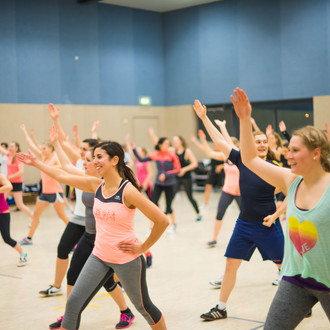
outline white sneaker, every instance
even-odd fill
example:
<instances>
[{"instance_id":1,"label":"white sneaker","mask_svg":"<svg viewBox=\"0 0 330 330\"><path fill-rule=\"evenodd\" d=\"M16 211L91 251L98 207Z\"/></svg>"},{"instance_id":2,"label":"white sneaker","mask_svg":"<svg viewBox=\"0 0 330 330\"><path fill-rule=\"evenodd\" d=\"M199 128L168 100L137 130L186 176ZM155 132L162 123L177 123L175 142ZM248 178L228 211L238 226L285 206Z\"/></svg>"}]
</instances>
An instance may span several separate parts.
<instances>
[{"instance_id":1,"label":"white sneaker","mask_svg":"<svg viewBox=\"0 0 330 330\"><path fill-rule=\"evenodd\" d=\"M176 224L172 224L172 226L171 224L167 230L168 233L174 233L176 230L177 225Z\"/></svg>"},{"instance_id":2,"label":"white sneaker","mask_svg":"<svg viewBox=\"0 0 330 330\"><path fill-rule=\"evenodd\" d=\"M222 284L223 276L222 274L220 277L220 278L217 279L209 282L209 284L215 287L216 288L220 288Z\"/></svg>"},{"instance_id":3,"label":"white sneaker","mask_svg":"<svg viewBox=\"0 0 330 330\"><path fill-rule=\"evenodd\" d=\"M56 286L50 285L48 289L41 291L39 291L39 295L40 294L48 296L51 296L62 295L62 291L61 287L59 288L54 287Z\"/></svg>"},{"instance_id":4,"label":"white sneaker","mask_svg":"<svg viewBox=\"0 0 330 330\"><path fill-rule=\"evenodd\" d=\"M272 285L277 286L279 285L281 276L280 277L280 272L274 280L273 279Z\"/></svg>"},{"instance_id":5,"label":"white sneaker","mask_svg":"<svg viewBox=\"0 0 330 330\"><path fill-rule=\"evenodd\" d=\"M27 265L28 263L28 257L27 253L23 253L20 255L19 264L18 262L17 267L21 267Z\"/></svg>"}]
</instances>

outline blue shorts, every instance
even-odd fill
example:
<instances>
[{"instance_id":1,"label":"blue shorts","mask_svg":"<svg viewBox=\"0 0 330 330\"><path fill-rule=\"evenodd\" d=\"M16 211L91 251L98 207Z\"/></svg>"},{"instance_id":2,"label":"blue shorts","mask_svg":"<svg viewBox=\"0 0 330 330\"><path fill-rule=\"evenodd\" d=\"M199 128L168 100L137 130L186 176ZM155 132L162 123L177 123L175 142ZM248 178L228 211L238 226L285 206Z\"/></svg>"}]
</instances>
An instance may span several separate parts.
<instances>
[{"instance_id":1,"label":"blue shorts","mask_svg":"<svg viewBox=\"0 0 330 330\"><path fill-rule=\"evenodd\" d=\"M41 193L38 199L41 201L51 203L49 204L54 204L58 201L62 203L64 203L63 197L63 193L53 193L49 194Z\"/></svg>"},{"instance_id":2,"label":"blue shorts","mask_svg":"<svg viewBox=\"0 0 330 330\"><path fill-rule=\"evenodd\" d=\"M261 222L247 222L237 219L235 227L226 251L225 256L229 258L249 260L257 247L264 261L265 260L270 260L277 264L281 264L283 259L284 249L284 237L280 221L277 219L271 227L264 226Z\"/></svg>"}]
</instances>

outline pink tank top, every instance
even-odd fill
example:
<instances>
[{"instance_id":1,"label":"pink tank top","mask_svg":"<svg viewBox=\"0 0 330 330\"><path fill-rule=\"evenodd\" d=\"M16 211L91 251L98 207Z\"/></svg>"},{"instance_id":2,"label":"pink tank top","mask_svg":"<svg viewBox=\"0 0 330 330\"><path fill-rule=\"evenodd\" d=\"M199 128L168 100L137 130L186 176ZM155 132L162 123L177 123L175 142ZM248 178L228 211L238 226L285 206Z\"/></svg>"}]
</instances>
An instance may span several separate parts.
<instances>
[{"instance_id":1,"label":"pink tank top","mask_svg":"<svg viewBox=\"0 0 330 330\"><path fill-rule=\"evenodd\" d=\"M142 185L146 178L147 178L148 174L147 166L151 163L149 162L141 162L138 160L137 159L135 163L136 171L136 175L139 181L140 185ZM148 186L150 186L152 185L151 180L149 183L148 181Z\"/></svg>"},{"instance_id":2,"label":"pink tank top","mask_svg":"<svg viewBox=\"0 0 330 330\"><path fill-rule=\"evenodd\" d=\"M7 164L7 177L8 177L18 172L19 170L19 166L18 166L20 162L16 159L14 163L12 163L13 156L11 152L8 152L7 157L8 157ZM24 177L20 176L12 179L10 179L10 182L15 183L21 183L23 182L23 178Z\"/></svg>"},{"instance_id":3,"label":"pink tank top","mask_svg":"<svg viewBox=\"0 0 330 330\"><path fill-rule=\"evenodd\" d=\"M0 214L5 212L8 213L9 209L7 202L5 198L4 193L0 193ZM1 185L0 185L1 188L3 186Z\"/></svg>"},{"instance_id":4,"label":"pink tank top","mask_svg":"<svg viewBox=\"0 0 330 330\"><path fill-rule=\"evenodd\" d=\"M42 188L42 193L46 194L61 193L63 192L63 190L59 182L54 179L43 172L41 170ZM54 166L56 162L55 161L55 157L53 156L46 164L50 166Z\"/></svg>"},{"instance_id":5,"label":"pink tank top","mask_svg":"<svg viewBox=\"0 0 330 330\"><path fill-rule=\"evenodd\" d=\"M118 248L118 244L123 241L136 241L136 239L133 225L134 221L135 209L129 209L124 202L124 193L127 186L131 182L123 180L119 188L115 194L107 198L104 197L102 190L104 183L100 185L95 194L93 212L96 222L96 234L95 243L93 251L94 255L103 261L112 263L121 264L127 263L137 258L140 254L132 254L123 252Z\"/></svg>"},{"instance_id":6,"label":"pink tank top","mask_svg":"<svg viewBox=\"0 0 330 330\"><path fill-rule=\"evenodd\" d=\"M239 170L236 165L228 163L228 159L224 164L225 179L223 188L222 190L227 193L233 195L238 196L240 195L239 184L239 174L240 176Z\"/></svg>"}]
</instances>

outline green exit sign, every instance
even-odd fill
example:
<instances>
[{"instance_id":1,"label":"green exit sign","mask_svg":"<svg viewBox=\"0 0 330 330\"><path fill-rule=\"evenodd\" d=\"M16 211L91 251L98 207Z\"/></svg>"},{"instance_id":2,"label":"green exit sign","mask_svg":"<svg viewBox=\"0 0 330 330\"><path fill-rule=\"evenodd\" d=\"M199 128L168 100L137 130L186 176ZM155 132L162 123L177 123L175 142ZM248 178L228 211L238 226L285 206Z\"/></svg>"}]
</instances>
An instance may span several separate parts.
<instances>
[{"instance_id":1,"label":"green exit sign","mask_svg":"<svg viewBox=\"0 0 330 330\"><path fill-rule=\"evenodd\" d=\"M150 106L151 104L151 97L147 96L140 96L139 99L139 104L143 106Z\"/></svg>"}]
</instances>

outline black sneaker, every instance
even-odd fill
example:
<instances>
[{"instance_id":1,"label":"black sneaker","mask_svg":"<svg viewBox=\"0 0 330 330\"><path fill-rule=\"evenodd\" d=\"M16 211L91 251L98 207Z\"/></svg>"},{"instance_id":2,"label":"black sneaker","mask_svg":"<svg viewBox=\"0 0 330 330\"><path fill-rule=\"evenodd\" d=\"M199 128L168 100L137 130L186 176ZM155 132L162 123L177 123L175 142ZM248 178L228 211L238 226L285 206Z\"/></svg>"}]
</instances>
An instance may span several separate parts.
<instances>
[{"instance_id":1,"label":"black sneaker","mask_svg":"<svg viewBox=\"0 0 330 330\"><path fill-rule=\"evenodd\" d=\"M115 328L117 329L121 329L128 328L131 324L133 321L135 317L133 313L132 313L129 308L127 312L121 312L121 315L119 323L118 322Z\"/></svg>"},{"instance_id":2,"label":"black sneaker","mask_svg":"<svg viewBox=\"0 0 330 330\"><path fill-rule=\"evenodd\" d=\"M207 313L202 314L200 317L205 320L210 321L211 321L219 319L223 319L227 318L227 313L226 309L222 310L218 309L218 305L215 305L217 306L213 308Z\"/></svg>"},{"instance_id":3,"label":"black sneaker","mask_svg":"<svg viewBox=\"0 0 330 330\"><path fill-rule=\"evenodd\" d=\"M308 310L310 311L305 315L305 318L308 318L312 316L312 309Z\"/></svg>"},{"instance_id":4,"label":"black sneaker","mask_svg":"<svg viewBox=\"0 0 330 330\"><path fill-rule=\"evenodd\" d=\"M63 316L61 316L61 317L57 319L57 321L49 325L49 328L52 329L60 329L62 324L63 318Z\"/></svg>"},{"instance_id":5,"label":"black sneaker","mask_svg":"<svg viewBox=\"0 0 330 330\"><path fill-rule=\"evenodd\" d=\"M152 263L152 255L151 255L147 257L146 258L146 268L147 268L151 267Z\"/></svg>"}]
</instances>

